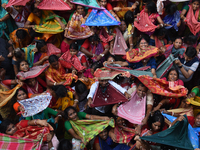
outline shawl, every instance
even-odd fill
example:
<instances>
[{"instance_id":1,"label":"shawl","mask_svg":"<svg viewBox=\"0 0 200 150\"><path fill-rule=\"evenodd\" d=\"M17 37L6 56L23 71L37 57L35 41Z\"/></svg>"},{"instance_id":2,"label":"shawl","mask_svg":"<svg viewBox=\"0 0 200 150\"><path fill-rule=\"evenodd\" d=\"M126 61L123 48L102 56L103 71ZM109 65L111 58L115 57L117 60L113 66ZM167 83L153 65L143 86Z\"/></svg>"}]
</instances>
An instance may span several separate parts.
<instances>
[{"instance_id":1,"label":"shawl","mask_svg":"<svg viewBox=\"0 0 200 150\"><path fill-rule=\"evenodd\" d=\"M128 72L132 75L136 77L140 76L141 75L147 75L151 77L153 77L152 73L151 72L151 68L150 70L148 66L146 67L144 67L134 70L127 68L123 67L119 67L115 65L109 65L105 64L104 66L107 68L109 68L115 70ZM171 55L167 58L157 67L156 72L158 78L162 78L168 71L173 65L174 60L177 60Z\"/></svg>"},{"instance_id":2,"label":"shawl","mask_svg":"<svg viewBox=\"0 0 200 150\"><path fill-rule=\"evenodd\" d=\"M5 6L8 7L15 5L20 5L25 6L28 1L29 3L29 0L9 0L8 4Z\"/></svg>"},{"instance_id":3,"label":"shawl","mask_svg":"<svg viewBox=\"0 0 200 150\"><path fill-rule=\"evenodd\" d=\"M33 139L37 139L37 136L41 133L43 133L43 141L46 141L47 139L47 134L50 133L51 130L52 132L53 128L48 124L50 126L46 127L32 126L28 126L28 120L21 120L18 124L17 122L16 128L17 126L17 131L15 132L13 136L26 138Z\"/></svg>"},{"instance_id":4,"label":"shawl","mask_svg":"<svg viewBox=\"0 0 200 150\"><path fill-rule=\"evenodd\" d=\"M134 21L134 25L139 31L144 32L154 32L157 27L157 26L153 24L154 20L157 15L158 14L152 14L149 16L148 17L148 13L147 13L143 10L141 11L139 16L137 16L138 22L136 21Z\"/></svg>"},{"instance_id":5,"label":"shawl","mask_svg":"<svg viewBox=\"0 0 200 150\"><path fill-rule=\"evenodd\" d=\"M85 142L89 142L91 140L101 132L107 127L109 126L114 127L114 120L112 119L110 120L105 120L107 121L99 120L78 120L74 121L70 120L70 124L71 124L73 129L75 130L76 134L77 134L81 137L85 139L84 140ZM82 142L81 147L82 148L86 147L85 146Z\"/></svg>"},{"instance_id":6,"label":"shawl","mask_svg":"<svg viewBox=\"0 0 200 150\"><path fill-rule=\"evenodd\" d=\"M190 150L194 150L194 149L189 139L188 134L188 121L186 115L185 117L186 119L180 122L177 122L176 124L169 128L156 134L149 136L144 136L140 138L143 140L149 141L153 142L166 145L173 146L173 147L185 149Z\"/></svg>"},{"instance_id":7,"label":"shawl","mask_svg":"<svg viewBox=\"0 0 200 150\"><path fill-rule=\"evenodd\" d=\"M191 108L179 108L175 109L167 110L168 112L172 112L176 113L180 115L182 115L186 114L188 116L193 116L193 107L189 107Z\"/></svg>"},{"instance_id":8,"label":"shawl","mask_svg":"<svg viewBox=\"0 0 200 150\"><path fill-rule=\"evenodd\" d=\"M164 54L166 59L170 54L174 54L172 55L176 58L180 56L182 58L184 53L186 49L186 47L182 46L178 49L175 49L173 44L171 45L166 45L166 50Z\"/></svg>"},{"instance_id":9,"label":"shawl","mask_svg":"<svg viewBox=\"0 0 200 150\"><path fill-rule=\"evenodd\" d=\"M113 50L112 54L115 55L126 55L126 51L124 51L128 48L122 34L118 28L115 28L116 32L115 41L114 43Z\"/></svg>"},{"instance_id":10,"label":"shawl","mask_svg":"<svg viewBox=\"0 0 200 150\"><path fill-rule=\"evenodd\" d=\"M98 5L98 4L96 0L74 0L70 3L72 3L80 5L87 7L98 9L104 9L102 8Z\"/></svg>"},{"instance_id":11,"label":"shawl","mask_svg":"<svg viewBox=\"0 0 200 150\"><path fill-rule=\"evenodd\" d=\"M93 101L91 105L91 107L96 107L109 105L119 103L128 101L125 96L114 87L110 84L108 84L108 86L103 89L98 85L98 87L95 92L93 99Z\"/></svg>"},{"instance_id":12,"label":"shawl","mask_svg":"<svg viewBox=\"0 0 200 150\"><path fill-rule=\"evenodd\" d=\"M61 50L51 43L47 43L47 54L48 56L53 55L61 54Z\"/></svg>"},{"instance_id":13,"label":"shawl","mask_svg":"<svg viewBox=\"0 0 200 150\"><path fill-rule=\"evenodd\" d=\"M61 0L43 0L42 3L41 1L37 7L38 8L44 10L63 10L61 11L71 10L71 9L68 4Z\"/></svg>"},{"instance_id":14,"label":"shawl","mask_svg":"<svg viewBox=\"0 0 200 150\"><path fill-rule=\"evenodd\" d=\"M188 103L196 106L200 106L200 97L196 96L193 98L187 99Z\"/></svg>"},{"instance_id":15,"label":"shawl","mask_svg":"<svg viewBox=\"0 0 200 150\"><path fill-rule=\"evenodd\" d=\"M163 46L164 46L162 42L159 40L157 36L153 37L155 38L155 46L158 48L162 47ZM165 39L163 40L165 45L167 44L167 40Z\"/></svg>"},{"instance_id":16,"label":"shawl","mask_svg":"<svg viewBox=\"0 0 200 150\"><path fill-rule=\"evenodd\" d=\"M105 28L103 27L100 31L99 36L101 41L104 41L102 42L107 43L114 39L114 37L113 36L108 34Z\"/></svg>"},{"instance_id":17,"label":"shawl","mask_svg":"<svg viewBox=\"0 0 200 150\"><path fill-rule=\"evenodd\" d=\"M196 130L200 129L198 128L194 129L189 123L188 126L188 135L191 143L194 148L195 150L195 148L199 148L199 140L198 136L199 134ZM168 119L171 123L177 119L176 117L166 114L162 113L162 115Z\"/></svg>"},{"instance_id":18,"label":"shawl","mask_svg":"<svg viewBox=\"0 0 200 150\"><path fill-rule=\"evenodd\" d=\"M145 116L146 106L146 96L142 98L141 98L137 95L136 90L131 96L131 100L125 103L120 105L117 110L118 110L118 116L119 116L125 119L134 124L141 124L141 123Z\"/></svg>"},{"instance_id":19,"label":"shawl","mask_svg":"<svg viewBox=\"0 0 200 150\"><path fill-rule=\"evenodd\" d=\"M79 78L75 75L72 76L72 73L67 73L66 75L66 72L64 68L62 67L60 63L59 62L59 66L58 70L57 70L53 68L52 67L52 66L49 67L46 72L46 78L50 80L51 82L55 82L60 83L58 82L67 81L63 84L65 85L69 85L71 84L73 79L77 80Z\"/></svg>"},{"instance_id":20,"label":"shawl","mask_svg":"<svg viewBox=\"0 0 200 150\"><path fill-rule=\"evenodd\" d=\"M65 35L67 38L76 40L79 39L84 39L88 38L94 34L90 29L88 26L81 26L81 25L84 20L83 16L79 14L76 11L72 16L71 21L69 21L67 27L68 25L68 29L64 32L66 32L66 35Z\"/></svg>"},{"instance_id":21,"label":"shawl","mask_svg":"<svg viewBox=\"0 0 200 150\"><path fill-rule=\"evenodd\" d=\"M158 52L158 48L153 46L148 46L147 48L142 50L137 48L136 49L132 49L131 51L126 52L126 60L131 63L135 63L147 58L149 58L155 56Z\"/></svg>"},{"instance_id":22,"label":"shawl","mask_svg":"<svg viewBox=\"0 0 200 150\"><path fill-rule=\"evenodd\" d=\"M25 80L27 79L34 78L38 76L44 71L45 71L45 69L50 65L48 64L43 64L45 65L35 66L29 69L29 71L25 72L20 71L22 72L20 72L16 75L18 78L21 77Z\"/></svg>"},{"instance_id":23,"label":"shawl","mask_svg":"<svg viewBox=\"0 0 200 150\"><path fill-rule=\"evenodd\" d=\"M30 45L21 49L24 51L25 55L25 60L27 60L30 68L33 67L34 59L34 52L31 50L36 47L34 46L36 45Z\"/></svg>"},{"instance_id":24,"label":"shawl","mask_svg":"<svg viewBox=\"0 0 200 150\"><path fill-rule=\"evenodd\" d=\"M27 99L18 101L24 108L26 110L22 113L23 117L27 117L32 116L39 113L48 107L49 104L51 100L52 96L48 93L47 94L43 94Z\"/></svg>"},{"instance_id":25,"label":"shawl","mask_svg":"<svg viewBox=\"0 0 200 150\"><path fill-rule=\"evenodd\" d=\"M172 85L171 82L161 79L157 78L154 78L144 75L140 76L138 78L152 93L168 97L172 97L176 98L186 96L188 92L188 90L183 86L179 85L172 87L174 86L169 86Z\"/></svg>"},{"instance_id":26,"label":"shawl","mask_svg":"<svg viewBox=\"0 0 200 150\"><path fill-rule=\"evenodd\" d=\"M34 150L32 149L38 150L40 149L36 149L34 148L38 146L38 144L39 144L37 140L23 138L12 136L5 134L0 133L0 149L11 150L11 149L14 150L19 150L17 149L26 150ZM34 144L38 143L37 145Z\"/></svg>"},{"instance_id":27,"label":"shawl","mask_svg":"<svg viewBox=\"0 0 200 150\"><path fill-rule=\"evenodd\" d=\"M72 66L77 70L80 72L81 71L87 68L84 66L83 67L78 57L75 55L72 56L70 53L70 51L66 51L59 59L59 61L63 67L68 68L70 69L71 67ZM67 66L64 64L68 64ZM70 68L69 67L70 65Z\"/></svg>"},{"instance_id":28,"label":"shawl","mask_svg":"<svg viewBox=\"0 0 200 150\"><path fill-rule=\"evenodd\" d=\"M120 126L116 125L114 129L114 133L116 136L116 143L129 143L131 139L135 136L135 129L129 128L124 126Z\"/></svg>"},{"instance_id":29,"label":"shawl","mask_svg":"<svg viewBox=\"0 0 200 150\"><path fill-rule=\"evenodd\" d=\"M22 86L18 85L16 87L10 90L9 91L6 87L2 86L0 90L0 107L2 107L8 103L8 101L12 100L11 99L15 94L17 90L18 89Z\"/></svg>"},{"instance_id":30,"label":"shawl","mask_svg":"<svg viewBox=\"0 0 200 150\"><path fill-rule=\"evenodd\" d=\"M102 10L92 9L92 10L85 23L81 25L92 26L111 26L120 25L120 22L116 20L112 14L107 10L106 9Z\"/></svg>"},{"instance_id":31,"label":"shawl","mask_svg":"<svg viewBox=\"0 0 200 150\"><path fill-rule=\"evenodd\" d=\"M195 36L200 30L200 23L198 22L199 10L199 9L195 11L195 15L192 8L193 7L189 5L189 9L186 16L186 21L187 25L189 28L192 34L193 33Z\"/></svg>"},{"instance_id":32,"label":"shawl","mask_svg":"<svg viewBox=\"0 0 200 150\"><path fill-rule=\"evenodd\" d=\"M46 15L45 16L45 18L41 18L40 23L40 25L35 25L35 32L41 33L54 34L60 33L64 31L61 27L59 23L55 18L56 17L60 18L61 22L65 24L67 24L64 18L61 17L57 15L51 13L53 12L50 11L42 11L43 15L42 16Z\"/></svg>"},{"instance_id":33,"label":"shawl","mask_svg":"<svg viewBox=\"0 0 200 150\"><path fill-rule=\"evenodd\" d=\"M180 20L180 13L178 10L172 15L168 15L163 18L163 22L166 24L172 25L170 26L165 26L166 29L169 29L173 27L177 32L178 30L177 24Z\"/></svg>"}]
</instances>

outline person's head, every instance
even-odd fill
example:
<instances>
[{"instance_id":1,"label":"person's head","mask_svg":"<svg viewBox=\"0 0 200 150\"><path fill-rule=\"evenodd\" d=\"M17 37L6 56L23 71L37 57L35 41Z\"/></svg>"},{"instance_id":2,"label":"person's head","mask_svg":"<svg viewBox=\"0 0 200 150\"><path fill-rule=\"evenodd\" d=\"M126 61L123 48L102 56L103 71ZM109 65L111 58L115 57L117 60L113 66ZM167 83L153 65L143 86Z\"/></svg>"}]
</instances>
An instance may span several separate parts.
<instances>
[{"instance_id":1,"label":"person's head","mask_svg":"<svg viewBox=\"0 0 200 150\"><path fill-rule=\"evenodd\" d=\"M167 73L167 81L177 81L179 78L179 74L178 70L177 70L174 68L170 69Z\"/></svg>"},{"instance_id":2,"label":"person's head","mask_svg":"<svg viewBox=\"0 0 200 150\"><path fill-rule=\"evenodd\" d=\"M145 9L143 10L147 13L151 13L149 14L153 13L157 13L157 11L156 4L152 1L150 2L149 2L145 5Z\"/></svg>"},{"instance_id":3,"label":"person's head","mask_svg":"<svg viewBox=\"0 0 200 150\"><path fill-rule=\"evenodd\" d=\"M20 48L16 48L14 51L14 55L17 60L21 60L25 58L25 54L23 50Z\"/></svg>"},{"instance_id":4,"label":"person's head","mask_svg":"<svg viewBox=\"0 0 200 150\"><path fill-rule=\"evenodd\" d=\"M109 55L107 59L108 62L112 62L116 61L116 59L114 55Z\"/></svg>"},{"instance_id":5,"label":"person's head","mask_svg":"<svg viewBox=\"0 0 200 150\"><path fill-rule=\"evenodd\" d=\"M115 123L119 126L124 126L125 124L125 119L121 118L122 117L117 117L115 122L117 122Z\"/></svg>"},{"instance_id":6,"label":"person's head","mask_svg":"<svg viewBox=\"0 0 200 150\"><path fill-rule=\"evenodd\" d=\"M70 49L70 54L73 56L78 54L78 43L77 45L74 41L74 43L71 43L70 46L69 51Z\"/></svg>"},{"instance_id":7,"label":"person's head","mask_svg":"<svg viewBox=\"0 0 200 150\"><path fill-rule=\"evenodd\" d=\"M66 120L73 120L74 121L78 119L77 112L75 108L76 107L71 106L67 107L64 111L64 116Z\"/></svg>"},{"instance_id":8,"label":"person's head","mask_svg":"<svg viewBox=\"0 0 200 150\"><path fill-rule=\"evenodd\" d=\"M44 53L48 52L47 51L47 45L45 41L46 40L40 39L42 40L36 40L36 48L37 48L39 52Z\"/></svg>"},{"instance_id":9,"label":"person's head","mask_svg":"<svg viewBox=\"0 0 200 150\"><path fill-rule=\"evenodd\" d=\"M199 127L200 127L200 112L196 115L195 119L194 126Z\"/></svg>"},{"instance_id":10,"label":"person's head","mask_svg":"<svg viewBox=\"0 0 200 150\"><path fill-rule=\"evenodd\" d=\"M102 87L106 87L108 84L109 79L99 79L98 82L99 80L99 85Z\"/></svg>"},{"instance_id":11,"label":"person's head","mask_svg":"<svg viewBox=\"0 0 200 150\"><path fill-rule=\"evenodd\" d=\"M34 87L36 85L37 81L37 79L35 78L31 78L29 79L28 79L25 81L29 87Z\"/></svg>"},{"instance_id":12,"label":"person's head","mask_svg":"<svg viewBox=\"0 0 200 150\"><path fill-rule=\"evenodd\" d=\"M75 85L75 90L77 94L82 94L87 91L87 87L82 81L78 80Z\"/></svg>"},{"instance_id":13,"label":"person's head","mask_svg":"<svg viewBox=\"0 0 200 150\"><path fill-rule=\"evenodd\" d=\"M193 47L187 47L184 57L186 62L188 62L192 60L197 54L197 52L195 48Z\"/></svg>"},{"instance_id":14,"label":"person's head","mask_svg":"<svg viewBox=\"0 0 200 150\"><path fill-rule=\"evenodd\" d=\"M27 31L23 29L18 29L16 32L16 34L17 38L21 40L25 39L28 35Z\"/></svg>"},{"instance_id":15,"label":"person's head","mask_svg":"<svg viewBox=\"0 0 200 150\"><path fill-rule=\"evenodd\" d=\"M94 72L95 72L97 68L101 68L102 66L103 65L99 62L96 62L92 64L91 69L91 73L94 74Z\"/></svg>"},{"instance_id":16,"label":"person's head","mask_svg":"<svg viewBox=\"0 0 200 150\"><path fill-rule=\"evenodd\" d=\"M194 45L197 41L198 37L192 34L187 34L189 35L184 36L184 43L188 44L189 45Z\"/></svg>"},{"instance_id":17,"label":"person's head","mask_svg":"<svg viewBox=\"0 0 200 150\"><path fill-rule=\"evenodd\" d=\"M59 143L58 148L57 146L57 150L72 150L72 144L69 140L65 139L62 139Z\"/></svg>"},{"instance_id":18,"label":"person's head","mask_svg":"<svg viewBox=\"0 0 200 150\"><path fill-rule=\"evenodd\" d=\"M20 88L16 90L16 92L14 96L16 99L17 100L23 100L28 98L27 92L24 88L20 87Z\"/></svg>"},{"instance_id":19,"label":"person's head","mask_svg":"<svg viewBox=\"0 0 200 150\"><path fill-rule=\"evenodd\" d=\"M16 125L15 127L14 123L11 123L13 122L8 119L5 119L5 121L4 119L0 125L0 132L8 135L13 135L17 130Z\"/></svg>"},{"instance_id":20,"label":"person's head","mask_svg":"<svg viewBox=\"0 0 200 150\"><path fill-rule=\"evenodd\" d=\"M42 10L41 10L36 7L35 8L35 4L32 4L31 7L31 12L35 15L40 18L42 17Z\"/></svg>"},{"instance_id":21,"label":"person's head","mask_svg":"<svg viewBox=\"0 0 200 150\"><path fill-rule=\"evenodd\" d=\"M17 65L18 71L22 71L25 72L29 71L29 65L27 61L25 60L19 60L17 63Z\"/></svg>"},{"instance_id":22,"label":"person's head","mask_svg":"<svg viewBox=\"0 0 200 150\"><path fill-rule=\"evenodd\" d=\"M68 92L67 88L63 85L56 85L52 86L52 89L55 93L57 98L60 98L68 96Z\"/></svg>"},{"instance_id":23,"label":"person's head","mask_svg":"<svg viewBox=\"0 0 200 150\"><path fill-rule=\"evenodd\" d=\"M24 7L25 6L19 5L13 5L14 9L18 11L20 13L21 13Z\"/></svg>"},{"instance_id":24,"label":"person's head","mask_svg":"<svg viewBox=\"0 0 200 150\"><path fill-rule=\"evenodd\" d=\"M100 131L99 136L102 140L106 140L108 136L108 129L107 128L105 129L101 132Z\"/></svg>"},{"instance_id":25,"label":"person's head","mask_svg":"<svg viewBox=\"0 0 200 150\"><path fill-rule=\"evenodd\" d=\"M158 39L162 40L163 39L165 38L167 30L163 27L164 28L157 29L155 30L154 35L158 37Z\"/></svg>"},{"instance_id":26,"label":"person's head","mask_svg":"<svg viewBox=\"0 0 200 150\"><path fill-rule=\"evenodd\" d=\"M83 15L84 13L84 7L80 5L77 5L76 10L78 14Z\"/></svg>"},{"instance_id":27,"label":"person's head","mask_svg":"<svg viewBox=\"0 0 200 150\"><path fill-rule=\"evenodd\" d=\"M152 116L151 114L148 119L148 124L149 128L153 130L154 132L161 131L162 131L163 128L165 123L164 121L164 117L159 110L155 111Z\"/></svg>"},{"instance_id":28,"label":"person's head","mask_svg":"<svg viewBox=\"0 0 200 150\"><path fill-rule=\"evenodd\" d=\"M142 35L142 36L138 41L138 48L142 49L146 49L149 45L148 42L149 44L150 37L147 35Z\"/></svg>"},{"instance_id":29,"label":"person's head","mask_svg":"<svg viewBox=\"0 0 200 150\"><path fill-rule=\"evenodd\" d=\"M125 32L127 28L126 22L123 20L121 20L121 25L120 23L119 28L121 32Z\"/></svg>"},{"instance_id":30,"label":"person's head","mask_svg":"<svg viewBox=\"0 0 200 150\"><path fill-rule=\"evenodd\" d=\"M181 37L176 37L173 43L175 49L179 49L182 45L182 41Z\"/></svg>"},{"instance_id":31,"label":"person's head","mask_svg":"<svg viewBox=\"0 0 200 150\"><path fill-rule=\"evenodd\" d=\"M89 37L90 44L91 43L93 45L97 45L100 39L99 38L97 34L95 34Z\"/></svg>"},{"instance_id":32,"label":"person's head","mask_svg":"<svg viewBox=\"0 0 200 150\"><path fill-rule=\"evenodd\" d=\"M103 7L106 8L107 2L107 0L99 0L100 7L101 6Z\"/></svg>"},{"instance_id":33,"label":"person's head","mask_svg":"<svg viewBox=\"0 0 200 150\"><path fill-rule=\"evenodd\" d=\"M128 26L128 25L133 23L134 21L134 16L133 12L129 10L129 11L126 12L124 16L125 21L127 28Z\"/></svg>"},{"instance_id":34,"label":"person's head","mask_svg":"<svg viewBox=\"0 0 200 150\"><path fill-rule=\"evenodd\" d=\"M49 62L53 69L59 70L57 69L59 68L58 57L56 55L52 55L50 56L49 57Z\"/></svg>"},{"instance_id":35,"label":"person's head","mask_svg":"<svg viewBox=\"0 0 200 150\"><path fill-rule=\"evenodd\" d=\"M200 2L199 0L192 0L192 4L190 5L192 5L192 9L195 11L199 8Z\"/></svg>"},{"instance_id":36,"label":"person's head","mask_svg":"<svg viewBox=\"0 0 200 150\"><path fill-rule=\"evenodd\" d=\"M177 10L177 5L173 3L171 3L167 5L166 8L165 12L169 15L173 15L178 9Z\"/></svg>"},{"instance_id":37,"label":"person's head","mask_svg":"<svg viewBox=\"0 0 200 150\"><path fill-rule=\"evenodd\" d=\"M137 87L136 92L139 97L142 98L146 95L147 91L148 90L146 86L140 82L137 84Z\"/></svg>"}]
</instances>

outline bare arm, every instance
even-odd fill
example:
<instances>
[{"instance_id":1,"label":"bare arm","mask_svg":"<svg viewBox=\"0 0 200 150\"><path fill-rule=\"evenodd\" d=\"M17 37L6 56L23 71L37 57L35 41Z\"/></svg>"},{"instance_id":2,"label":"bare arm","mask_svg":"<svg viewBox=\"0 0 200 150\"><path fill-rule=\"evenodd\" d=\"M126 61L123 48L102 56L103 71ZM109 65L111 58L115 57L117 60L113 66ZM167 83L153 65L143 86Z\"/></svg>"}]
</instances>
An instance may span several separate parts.
<instances>
[{"instance_id":1,"label":"bare arm","mask_svg":"<svg viewBox=\"0 0 200 150\"><path fill-rule=\"evenodd\" d=\"M34 28L35 26L30 24L32 23L31 22L27 20L24 26L26 28Z\"/></svg>"},{"instance_id":2,"label":"bare arm","mask_svg":"<svg viewBox=\"0 0 200 150\"><path fill-rule=\"evenodd\" d=\"M160 16L159 17L158 15L157 20L159 24L164 24L164 23Z\"/></svg>"},{"instance_id":3,"label":"bare arm","mask_svg":"<svg viewBox=\"0 0 200 150\"><path fill-rule=\"evenodd\" d=\"M125 62L121 61L115 61L114 64L118 64L123 67L130 65L127 63L129 62L123 61Z\"/></svg>"},{"instance_id":4,"label":"bare arm","mask_svg":"<svg viewBox=\"0 0 200 150\"><path fill-rule=\"evenodd\" d=\"M156 71L153 67L151 70L151 72L153 75L153 77L157 78Z\"/></svg>"},{"instance_id":5,"label":"bare arm","mask_svg":"<svg viewBox=\"0 0 200 150\"><path fill-rule=\"evenodd\" d=\"M83 141L83 138L76 134L73 129L69 129L68 131L72 136L73 137L76 139L78 139L82 141Z\"/></svg>"},{"instance_id":6,"label":"bare arm","mask_svg":"<svg viewBox=\"0 0 200 150\"><path fill-rule=\"evenodd\" d=\"M59 23L62 29L65 30L65 24L61 21L59 17L55 17L55 18Z\"/></svg>"},{"instance_id":7,"label":"bare arm","mask_svg":"<svg viewBox=\"0 0 200 150\"><path fill-rule=\"evenodd\" d=\"M170 102L169 99L164 99L152 110L154 111L158 110L164 105L169 103Z\"/></svg>"},{"instance_id":8,"label":"bare arm","mask_svg":"<svg viewBox=\"0 0 200 150\"><path fill-rule=\"evenodd\" d=\"M86 55L90 57L93 57L93 54L83 47L81 47L80 50L82 52Z\"/></svg>"},{"instance_id":9,"label":"bare arm","mask_svg":"<svg viewBox=\"0 0 200 150\"><path fill-rule=\"evenodd\" d=\"M1 22L5 21L11 17L9 16L11 15L7 14L5 16L0 19Z\"/></svg>"},{"instance_id":10,"label":"bare arm","mask_svg":"<svg viewBox=\"0 0 200 150\"><path fill-rule=\"evenodd\" d=\"M45 57L38 61L33 64L33 66L36 66L41 65L45 62L44 61L48 60L49 56L45 56Z\"/></svg>"},{"instance_id":11,"label":"bare arm","mask_svg":"<svg viewBox=\"0 0 200 150\"><path fill-rule=\"evenodd\" d=\"M187 12L187 10L183 9L180 15L181 19L184 20L186 19L185 15Z\"/></svg>"},{"instance_id":12,"label":"bare arm","mask_svg":"<svg viewBox=\"0 0 200 150\"><path fill-rule=\"evenodd\" d=\"M115 14L113 10L108 11L116 18L116 20L120 22L120 21L119 17Z\"/></svg>"},{"instance_id":13,"label":"bare arm","mask_svg":"<svg viewBox=\"0 0 200 150\"><path fill-rule=\"evenodd\" d=\"M86 114L86 119L95 120L109 120L109 117L105 116L101 116L93 115Z\"/></svg>"}]
</instances>

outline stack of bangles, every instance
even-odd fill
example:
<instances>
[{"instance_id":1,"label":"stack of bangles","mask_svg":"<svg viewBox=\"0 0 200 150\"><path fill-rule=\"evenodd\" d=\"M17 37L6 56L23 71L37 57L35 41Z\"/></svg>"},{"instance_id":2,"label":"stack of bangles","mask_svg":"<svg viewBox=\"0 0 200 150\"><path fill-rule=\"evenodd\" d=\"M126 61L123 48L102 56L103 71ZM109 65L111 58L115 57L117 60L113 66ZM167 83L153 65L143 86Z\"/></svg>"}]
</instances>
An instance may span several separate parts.
<instances>
[{"instance_id":1,"label":"stack of bangles","mask_svg":"<svg viewBox=\"0 0 200 150\"><path fill-rule=\"evenodd\" d=\"M75 99L74 102L79 102L78 99Z\"/></svg>"}]
</instances>

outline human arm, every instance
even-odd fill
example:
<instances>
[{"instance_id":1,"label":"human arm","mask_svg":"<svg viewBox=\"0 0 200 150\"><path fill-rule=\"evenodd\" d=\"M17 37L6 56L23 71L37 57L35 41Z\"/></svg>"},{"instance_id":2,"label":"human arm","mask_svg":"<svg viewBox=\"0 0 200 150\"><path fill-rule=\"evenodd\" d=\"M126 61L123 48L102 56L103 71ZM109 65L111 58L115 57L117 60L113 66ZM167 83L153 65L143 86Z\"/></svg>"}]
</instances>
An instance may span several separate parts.
<instances>
[{"instance_id":1,"label":"human arm","mask_svg":"<svg viewBox=\"0 0 200 150\"><path fill-rule=\"evenodd\" d=\"M116 134L114 133L114 129L112 129L114 128L110 129L109 134L108 134L110 138L111 136L111 140L112 138L113 142L116 142Z\"/></svg>"},{"instance_id":2,"label":"human arm","mask_svg":"<svg viewBox=\"0 0 200 150\"><path fill-rule=\"evenodd\" d=\"M185 117L181 115L175 120L174 120L170 126L173 126L176 122L181 121L182 121L186 118Z\"/></svg>"},{"instance_id":3,"label":"human arm","mask_svg":"<svg viewBox=\"0 0 200 150\"><path fill-rule=\"evenodd\" d=\"M63 30L65 30L65 24L61 21L59 17L55 17L55 18L58 22Z\"/></svg>"},{"instance_id":4,"label":"human arm","mask_svg":"<svg viewBox=\"0 0 200 150\"><path fill-rule=\"evenodd\" d=\"M49 59L49 56L46 56L44 57L40 60L34 63L33 62L33 66L37 66L42 65L45 61Z\"/></svg>"},{"instance_id":5,"label":"human arm","mask_svg":"<svg viewBox=\"0 0 200 150\"><path fill-rule=\"evenodd\" d=\"M93 53L89 52L88 50L83 47L81 47L80 50L82 52L86 55L90 57L93 57Z\"/></svg>"},{"instance_id":6,"label":"human arm","mask_svg":"<svg viewBox=\"0 0 200 150\"><path fill-rule=\"evenodd\" d=\"M118 16L117 16L113 10L108 11L114 16L116 20L120 22L120 20Z\"/></svg>"},{"instance_id":7,"label":"human arm","mask_svg":"<svg viewBox=\"0 0 200 150\"><path fill-rule=\"evenodd\" d=\"M114 61L116 62L112 62L112 64L118 64L122 67L130 66L129 65L127 61Z\"/></svg>"},{"instance_id":8,"label":"human arm","mask_svg":"<svg viewBox=\"0 0 200 150\"><path fill-rule=\"evenodd\" d=\"M54 82L53 82L47 78L46 79L47 86L51 87L55 85L62 85L67 81L58 82L60 83Z\"/></svg>"},{"instance_id":9,"label":"human arm","mask_svg":"<svg viewBox=\"0 0 200 150\"><path fill-rule=\"evenodd\" d=\"M180 17L184 22L186 20L185 13L186 15L187 11L186 9L183 9L180 15ZM185 7L184 6L184 8L185 8Z\"/></svg>"},{"instance_id":10,"label":"human arm","mask_svg":"<svg viewBox=\"0 0 200 150\"><path fill-rule=\"evenodd\" d=\"M145 117L142 121L142 124L145 125L146 124L149 117L151 113L151 111L153 107L153 105L147 104L147 109Z\"/></svg>"},{"instance_id":11,"label":"human arm","mask_svg":"<svg viewBox=\"0 0 200 150\"><path fill-rule=\"evenodd\" d=\"M24 28L34 28L35 26L36 25L31 25L31 22L27 20L25 24L24 23Z\"/></svg>"},{"instance_id":12,"label":"human arm","mask_svg":"<svg viewBox=\"0 0 200 150\"><path fill-rule=\"evenodd\" d=\"M36 119L34 120L29 120L28 122L28 126L48 126L47 120L44 120Z\"/></svg>"},{"instance_id":13,"label":"human arm","mask_svg":"<svg viewBox=\"0 0 200 150\"><path fill-rule=\"evenodd\" d=\"M110 118L106 116L102 116L92 115L86 114L85 118L91 120L109 120Z\"/></svg>"},{"instance_id":14,"label":"human arm","mask_svg":"<svg viewBox=\"0 0 200 150\"><path fill-rule=\"evenodd\" d=\"M151 70L151 74L152 73L154 78L157 78L156 72L155 68L152 68Z\"/></svg>"},{"instance_id":15,"label":"human arm","mask_svg":"<svg viewBox=\"0 0 200 150\"><path fill-rule=\"evenodd\" d=\"M10 16L11 15L7 14L5 16L0 19L0 23L1 22L5 21L10 18Z\"/></svg>"},{"instance_id":16,"label":"human arm","mask_svg":"<svg viewBox=\"0 0 200 150\"><path fill-rule=\"evenodd\" d=\"M164 99L160 102L159 103L155 108L154 106L153 112L157 111L158 110L164 105L169 103L170 102L169 99Z\"/></svg>"}]
</instances>

